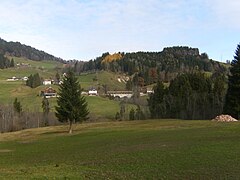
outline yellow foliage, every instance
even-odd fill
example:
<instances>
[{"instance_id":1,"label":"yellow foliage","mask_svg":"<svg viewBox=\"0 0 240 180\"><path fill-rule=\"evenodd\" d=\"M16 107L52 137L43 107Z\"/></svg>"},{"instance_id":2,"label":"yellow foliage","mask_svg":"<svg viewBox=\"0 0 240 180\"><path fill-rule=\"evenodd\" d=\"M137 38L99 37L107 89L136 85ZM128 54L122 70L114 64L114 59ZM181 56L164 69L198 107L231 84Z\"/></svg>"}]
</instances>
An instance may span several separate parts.
<instances>
[{"instance_id":1,"label":"yellow foliage","mask_svg":"<svg viewBox=\"0 0 240 180\"><path fill-rule=\"evenodd\" d=\"M119 60L123 58L122 54L118 53L115 53L111 55L108 55L103 59L101 63L105 63L105 62L109 63L110 62Z\"/></svg>"}]
</instances>

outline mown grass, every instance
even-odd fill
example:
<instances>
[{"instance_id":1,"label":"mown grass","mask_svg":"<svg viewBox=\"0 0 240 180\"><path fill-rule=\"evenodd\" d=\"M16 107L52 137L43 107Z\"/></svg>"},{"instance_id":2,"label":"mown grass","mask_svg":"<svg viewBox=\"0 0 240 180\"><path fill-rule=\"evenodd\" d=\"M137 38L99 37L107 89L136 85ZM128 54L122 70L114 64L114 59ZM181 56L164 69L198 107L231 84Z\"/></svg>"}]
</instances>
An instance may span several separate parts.
<instances>
[{"instance_id":1,"label":"mown grass","mask_svg":"<svg viewBox=\"0 0 240 180\"><path fill-rule=\"evenodd\" d=\"M146 121L113 122L95 123L87 123L76 126L74 134L70 135L66 134L67 126L61 126L27 130L19 132L2 134L0 136L0 178L13 179L39 178L42 179L50 178L63 179L102 179L240 179L240 173L239 169L240 161L239 151L240 145L240 123L220 123L205 121L154 120L152 121Z\"/></svg>"}]
</instances>

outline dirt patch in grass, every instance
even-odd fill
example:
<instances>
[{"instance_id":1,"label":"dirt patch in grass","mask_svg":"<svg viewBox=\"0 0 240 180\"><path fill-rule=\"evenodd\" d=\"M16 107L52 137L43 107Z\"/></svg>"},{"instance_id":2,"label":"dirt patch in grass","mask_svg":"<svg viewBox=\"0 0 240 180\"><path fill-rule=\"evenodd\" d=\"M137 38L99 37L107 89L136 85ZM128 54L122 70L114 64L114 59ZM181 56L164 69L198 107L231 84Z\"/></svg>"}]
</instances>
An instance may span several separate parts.
<instances>
[{"instance_id":1,"label":"dirt patch in grass","mask_svg":"<svg viewBox=\"0 0 240 180\"><path fill-rule=\"evenodd\" d=\"M4 153L11 152L14 150L6 149L0 149L0 153Z\"/></svg>"}]
</instances>

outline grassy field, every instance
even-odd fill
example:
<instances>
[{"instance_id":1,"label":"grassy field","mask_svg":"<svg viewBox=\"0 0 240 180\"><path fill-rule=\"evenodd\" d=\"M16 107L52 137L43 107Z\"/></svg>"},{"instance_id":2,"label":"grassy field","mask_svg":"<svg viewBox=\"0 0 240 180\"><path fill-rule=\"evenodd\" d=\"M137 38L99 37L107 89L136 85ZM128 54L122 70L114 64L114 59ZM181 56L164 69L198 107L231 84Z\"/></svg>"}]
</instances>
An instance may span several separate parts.
<instances>
[{"instance_id":1,"label":"grassy field","mask_svg":"<svg viewBox=\"0 0 240 180\"><path fill-rule=\"evenodd\" d=\"M240 179L240 173L239 169L240 163L240 123L221 123L206 121L155 120L147 120L145 121L136 121L93 123L86 123L75 126L75 132L71 135L67 134L67 126L62 126L32 129L12 133L0 134L0 179L27 179L31 178L48 179L138 179Z\"/></svg>"}]
</instances>

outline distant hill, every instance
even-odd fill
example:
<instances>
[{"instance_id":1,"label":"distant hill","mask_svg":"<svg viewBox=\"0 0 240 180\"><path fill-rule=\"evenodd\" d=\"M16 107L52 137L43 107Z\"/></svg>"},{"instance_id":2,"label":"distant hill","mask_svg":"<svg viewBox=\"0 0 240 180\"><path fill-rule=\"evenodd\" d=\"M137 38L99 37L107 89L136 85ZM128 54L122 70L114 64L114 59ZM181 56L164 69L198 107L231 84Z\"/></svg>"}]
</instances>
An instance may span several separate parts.
<instances>
[{"instance_id":1,"label":"distant hill","mask_svg":"<svg viewBox=\"0 0 240 180\"><path fill-rule=\"evenodd\" d=\"M144 84L146 85L154 83L157 79L161 79L163 81L168 82L175 78L179 74L187 72L198 71L210 73L214 73L218 72L223 73L227 73L228 69L224 64L213 60L208 57L207 53L200 53L198 48L185 47L179 46L174 47L169 47L165 48L160 52L143 52L123 53L119 53L111 55L108 53L104 53L102 56L88 62L82 63L75 62L75 68L76 72L80 72L100 70L105 70L115 72L128 74L129 76L136 75L144 79Z\"/></svg>"},{"instance_id":2,"label":"distant hill","mask_svg":"<svg viewBox=\"0 0 240 180\"><path fill-rule=\"evenodd\" d=\"M30 46L25 45L20 43L21 42L11 42L13 41L8 42L0 38L0 53L8 56L23 57L27 59L28 59L36 61L48 60L57 61L63 62L64 60L60 58L58 58L52 55L40 50L38 50Z\"/></svg>"}]
</instances>

